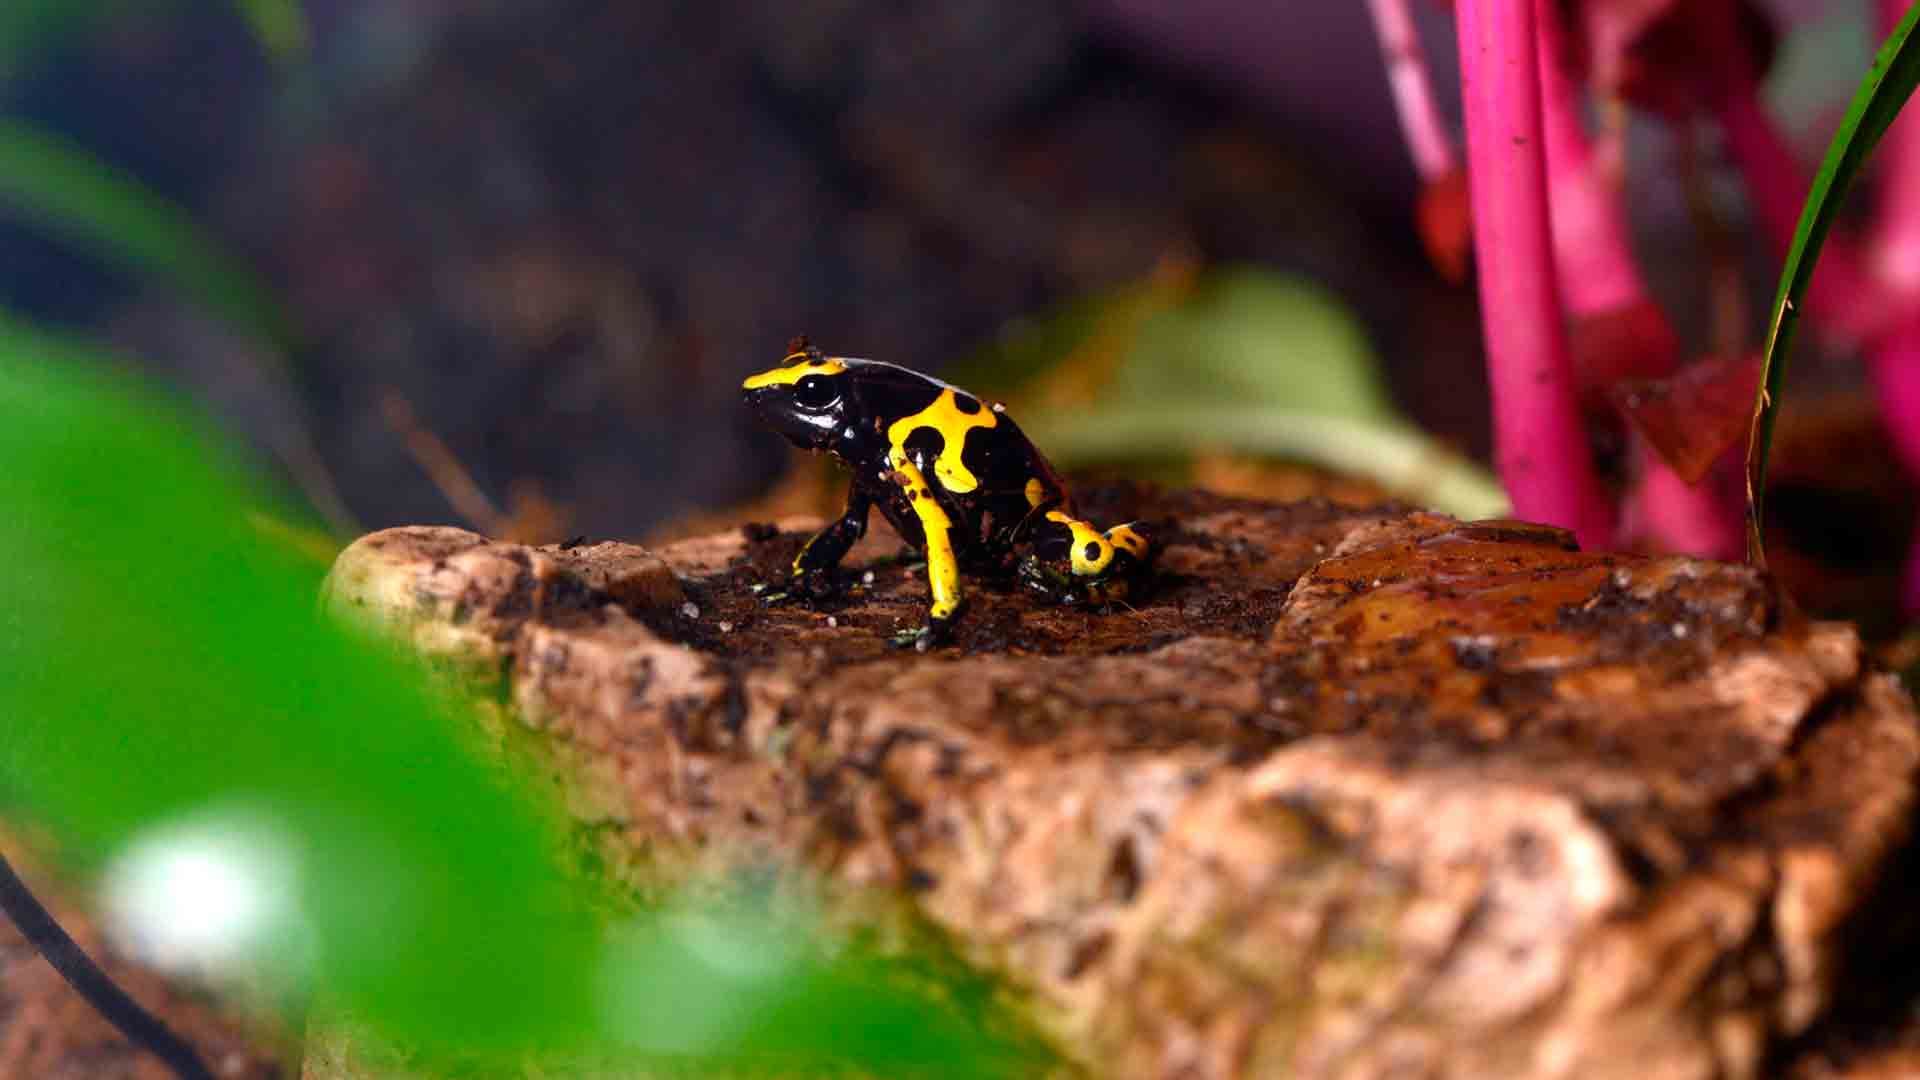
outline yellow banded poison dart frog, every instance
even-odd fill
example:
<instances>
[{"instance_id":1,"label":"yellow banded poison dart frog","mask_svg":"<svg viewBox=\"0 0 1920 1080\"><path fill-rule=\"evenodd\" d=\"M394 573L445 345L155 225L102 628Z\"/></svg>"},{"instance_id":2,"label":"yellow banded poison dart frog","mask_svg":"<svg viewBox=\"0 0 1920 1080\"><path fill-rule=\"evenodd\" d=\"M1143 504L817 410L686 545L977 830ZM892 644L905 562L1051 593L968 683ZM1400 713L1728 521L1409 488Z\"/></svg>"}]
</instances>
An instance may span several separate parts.
<instances>
[{"instance_id":1,"label":"yellow banded poison dart frog","mask_svg":"<svg viewBox=\"0 0 1920 1080\"><path fill-rule=\"evenodd\" d=\"M1048 462L998 403L989 405L964 390L895 364L828 355L798 338L780 365L744 380L744 400L763 422L802 448L831 453L852 471L852 482L844 513L807 542L792 564L791 591L814 599L831 594L833 569L865 531L870 510L876 505L905 541L925 555L931 600L928 624L908 637L921 649L940 639L962 607L961 572L1019 579L1048 598L1067 603L1103 603L1125 599L1149 570L1155 553L1149 534L1135 522L1102 531L1076 516L1064 485Z\"/></svg>"}]
</instances>

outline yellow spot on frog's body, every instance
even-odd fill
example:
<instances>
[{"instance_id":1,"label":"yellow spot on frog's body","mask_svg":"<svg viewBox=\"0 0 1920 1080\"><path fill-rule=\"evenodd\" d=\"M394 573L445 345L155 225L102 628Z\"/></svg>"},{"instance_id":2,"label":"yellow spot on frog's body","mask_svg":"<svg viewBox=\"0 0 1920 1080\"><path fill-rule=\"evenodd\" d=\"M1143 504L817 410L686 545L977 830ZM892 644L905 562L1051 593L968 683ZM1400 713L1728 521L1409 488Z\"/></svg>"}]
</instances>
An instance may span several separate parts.
<instances>
[{"instance_id":1,"label":"yellow spot on frog's body","mask_svg":"<svg viewBox=\"0 0 1920 1080\"><path fill-rule=\"evenodd\" d=\"M846 364L837 359L829 358L810 360L803 354L794 354L787 357L788 361L800 360L749 377L743 381L742 388L748 390L772 386L797 384L806 375L835 375L843 373L847 370Z\"/></svg>"},{"instance_id":2,"label":"yellow spot on frog's body","mask_svg":"<svg viewBox=\"0 0 1920 1080\"><path fill-rule=\"evenodd\" d=\"M1131 527L1131 523L1115 526L1107 531L1106 536L1115 546L1128 552L1135 557L1144 560L1148 552L1149 544L1145 537Z\"/></svg>"},{"instance_id":3,"label":"yellow spot on frog's body","mask_svg":"<svg viewBox=\"0 0 1920 1080\"><path fill-rule=\"evenodd\" d=\"M905 444L915 430L924 427L933 429L942 436L943 446L933 465L933 473L947 491L966 494L978 488L978 478L963 464L962 453L968 431L974 428L990 429L997 425L997 415L975 400L972 413L959 408L957 392L949 386L921 412L894 421L888 428L888 441L896 457L905 457Z\"/></svg>"},{"instance_id":4,"label":"yellow spot on frog's body","mask_svg":"<svg viewBox=\"0 0 1920 1080\"><path fill-rule=\"evenodd\" d=\"M1083 576L1099 574L1108 568L1113 558L1114 546L1091 525L1062 511L1055 510L1046 513L1046 519L1065 526L1070 532L1072 541L1070 558L1072 573Z\"/></svg>"},{"instance_id":5,"label":"yellow spot on frog's body","mask_svg":"<svg viewBox=\"0 0 1920 1080\"><path fill-rule=\"evenodd\" d=\"M1028 480L1025 486L1024 494L1031 508L1037 508L1047 501L1047 490L1040 478L1036 477Z\"/></svg>"}]
</instances>

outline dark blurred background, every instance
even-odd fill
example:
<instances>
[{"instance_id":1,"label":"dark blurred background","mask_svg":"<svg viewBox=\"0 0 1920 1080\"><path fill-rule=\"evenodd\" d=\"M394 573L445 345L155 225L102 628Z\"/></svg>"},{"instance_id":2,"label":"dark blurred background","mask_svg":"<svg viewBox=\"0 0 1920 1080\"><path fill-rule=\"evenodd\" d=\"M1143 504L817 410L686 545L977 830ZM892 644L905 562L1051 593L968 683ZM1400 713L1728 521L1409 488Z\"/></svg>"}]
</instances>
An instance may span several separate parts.
<instances>
[{"instance_id":1,"label":"dark blurred background","mask_svg":"<svg viewBox=\"0 0 1920 1080\"><path fill-rule=\"evenodd\" d=\"M1430 269L1412 227L1414 186L1364 4L1235 0L814 0L791 2L308 0L304 46L274 57L244 14L250 3L11 0L0 20L0 116L61 135L185 208L214 239L250 263L290 314L293 346L282 354L238 332L158 276L125 272L0 204L0 307L107 338L209 407L320 504L337 499L359 528L460 519L405 433L432 432L498 506L548 505L567 533L636 537L697 509L739 502L770 484L785 460L777 440L751 430L735 399L740 375L774 362L797 331L834 350L935 369L990 345L1010 324L1072 299L1145 279L1163 265L1250 263L1298 273L1327 287L1365 326L1403 410L1453 445L1485 454L1486 409L1472 296ZM1819 102L1857 73L1866 38L1843 13L1789 39L1784 79L1789 102ZM1675 247L1675 269L1647 260L1691 332L1683 199L1655 174L1636 203L1643 232ZM1448 15L1422 9L1440 83L1453 82Z\"/></svg>"}]
</instances>

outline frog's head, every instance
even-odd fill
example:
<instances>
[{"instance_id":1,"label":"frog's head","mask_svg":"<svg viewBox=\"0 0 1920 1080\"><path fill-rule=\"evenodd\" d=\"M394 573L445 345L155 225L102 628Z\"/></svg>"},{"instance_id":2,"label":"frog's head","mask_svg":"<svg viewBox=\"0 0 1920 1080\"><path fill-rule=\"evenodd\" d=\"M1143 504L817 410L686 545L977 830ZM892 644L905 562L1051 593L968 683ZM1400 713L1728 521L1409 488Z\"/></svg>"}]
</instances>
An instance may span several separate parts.
<instances>
[{"instance_id":1,"label":"frog's head","mask_svg":"<svg viewBox=\"0 0 1920 1080\"><path fill-rule=\"evenodd\" d=\"M744 400L762 422L804 449L835 449L837 434L843 430L851 403L851 373L848 364L840 359L826 356L803 339L795 339L781 365L746 378L742 385Z\"/></svg>"}]
</instances>

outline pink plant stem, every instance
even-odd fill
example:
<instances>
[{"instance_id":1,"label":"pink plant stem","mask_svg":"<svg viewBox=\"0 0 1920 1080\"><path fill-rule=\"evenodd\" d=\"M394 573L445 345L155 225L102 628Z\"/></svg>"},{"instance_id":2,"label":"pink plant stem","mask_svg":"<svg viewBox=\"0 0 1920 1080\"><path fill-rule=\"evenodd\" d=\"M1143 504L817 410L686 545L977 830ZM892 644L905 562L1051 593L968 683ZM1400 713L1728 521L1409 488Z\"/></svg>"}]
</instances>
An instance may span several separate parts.
<instances>
[{"instance_id":1,"label":"pink plant stem","mask_svg":"<svg viewBox=\"0 0 1920 1080\"><path fill-rule=\"evenodd\" d=\"M1437 108L1429 66L1411 15L1410 0L1368 0L1378 36L1400 124L1418 175L1425 183L1434 183L1458 168L1454 143Z\"/></svg>"},{"instance_id":2,"label":"pink plant stem","mask_svg":"<svg viewBox=\"0 0 1920 1080\"><path fill-rule=\"evenodd\" d=\"M1539 34L1538 53L1547 171L1556 265L1566 308L1574 315L1596 315L1646 300L1646 291L1631 252L1617 187L1599 169L1582 119L1580 94L1566 64L1567 46L1554 2L1536 3Z\"/></svg>"},{"instance_id":3,"label":"pink plant stem","mask_svg":"<svg viewBox=\"0 0 1920 1080\"><path fill-rule=\"evenodd\" d=\"M1542 112L1556 267L1566 309L1577 318L1619 317L1636 307L1657 313L1634 258L1617 179L1595 153L1582 117L1580 91L1567 62L1570 53L1556 0L1539 0L1536 9ZM1719 558L1736 558L1744 544L1742 503L1712 474L1699 485L1688 485L1645 440L1636 438L1634 446L1641 480L1630 496L1624 523L1631 538L1644 537L1660 548ZM1677 356L1671 345L1677 338L1662 320L1646 344L1655 350L1666 346L1661 375L1672 374Z\"/></svg>"},{"instance_id":4,"label":"pink plant stem","mask_svg":"<svg viewBox=\"0 0 1920 1080\"><path fill-rule=\"evenodd\" d=\"M1910 478L1920 477L1920 317L1911 317L1876 339L1870 351L1868 370L1882 421ZM1920 616L1920 535L1911 545L1901 593L1902 610L1909 616Z\"/></svg>"},{"instance_id":5,"label":"pink plant stem","mask_svg":"<svg viewBox=\"0 0 1920 1080\"><path fill-rule=\"evenodd\" d=\"M1697 484L1690 485L1662 459L1643 439L1637 447L1642 474L1628 511L1634 533L1661 549L1732 561L1741 558L1745 548L1743 471L1744 442L1740 442L1719 457Z\"/></svg>"},{"instance_id":6,"label":"pink plant stem","mask_svg":"<svg viewBox=\"0 0 1920 1080\"><path fill-rule=\"evenodd\" d=\"M1906 108L1892 124L1876 154L1879 160L1878 212L1875 218L1872 271L1877 279L1904 302L1920 293L1920 181L1920 111ZM1882 0L1880 5L1881 35L1890 34L1907 12L1908 0Z\"/></svg>"},{"instance_id":7,"label":"pink plant stem","mask_svg":"<svg viewBox=\"0 0 1920 1080\"><path fill-rule=\"evenodd\" d=\"M1881 164L1878 213L1875 222L1873 271L1894 305L1911 312L1920 293L1920 113L1907 108L1890 127L1879 151ZM1908 316L1892 324L1873 341L1868 351L1868 370L1882 421L1909 476L1920 479L1920 317ZM1920 615L1920 536L1916 536L1910 551L1901 596L1903 610L1910 616ZM1879 6L1882 35L1890 33L1907 12L1907 0L1882 0Z\"/></svg>"},{"instance_id":8,"label":"pink plant stem","mask_svg":"<svg viewBox=\"0 0 1920 1080\"><path fill-rule=\"evenodd\" d=\"M1569 528L1589 549L1612 545L1613 511L1595 476L1578 408L1553 259L1535 39L1534 0L1460 0L1456 7L1469 154L1470 197L1494 417L1497 467L1519 516Z\"/></svg>"},{"instance_id":9,"label":"pink plant stem","mask_svg":"<svg viewBox=\"0 0 1920 1080\"><path fill-rule=\"evenodd\" d=\"M1712 104L1757 219L1782 256L1789 250L1810 185L1809 174L1777 127L1760 98L1758 84L1751 76L1735 71ZM1868 335L1883 317L1885 305L1877 301L1874 286L1861 265L1861 257L1853 240L1836 227L1828 236L1807 293L1806 314L1830 333L1857 340Z\"/></svg>"},{"instance_id":10,"label":"pink plant stem","mask_svg":"<svg viewBox=\"0 0 1920 1080\"><path fill-rule=\"evenodd\" d=\"M1911 474L1920 475L1920 316L1912 316L1876 341L1869 370L1884 422L1897 455Z\"/></svg>"}]
</instances>

